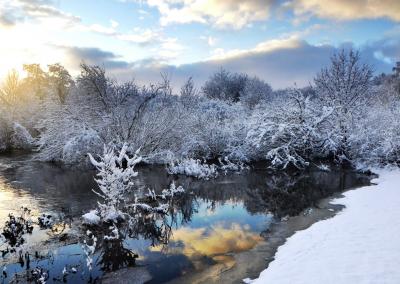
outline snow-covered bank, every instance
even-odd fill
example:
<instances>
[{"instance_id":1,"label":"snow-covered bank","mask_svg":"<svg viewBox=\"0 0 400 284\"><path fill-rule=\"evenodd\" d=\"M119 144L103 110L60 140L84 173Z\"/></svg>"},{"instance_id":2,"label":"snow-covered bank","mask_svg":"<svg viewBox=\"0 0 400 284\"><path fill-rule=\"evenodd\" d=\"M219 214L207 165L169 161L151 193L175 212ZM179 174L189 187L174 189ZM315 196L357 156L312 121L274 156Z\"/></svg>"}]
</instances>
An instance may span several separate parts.
<instances>
[{"instance_id":1,"label":"snow-covered bank","mask_svg":"<svg viewBox=\"0 0 400 284\"><path fill-rule=\"evenodd\" d=\"M274 261L270 263L269 267L261 273L258 279L245 282L258 283L325 283L400 283L400 271L398 267L400 259L400 169L376 170L380 177L372 182L378 184L354 190L344 193L345 197L335 200L335 203L343 204L347 207L335 217L315 224L307 230L298 232L287 240L286 244L279 248Z\"/></svg>"}]
</instances>

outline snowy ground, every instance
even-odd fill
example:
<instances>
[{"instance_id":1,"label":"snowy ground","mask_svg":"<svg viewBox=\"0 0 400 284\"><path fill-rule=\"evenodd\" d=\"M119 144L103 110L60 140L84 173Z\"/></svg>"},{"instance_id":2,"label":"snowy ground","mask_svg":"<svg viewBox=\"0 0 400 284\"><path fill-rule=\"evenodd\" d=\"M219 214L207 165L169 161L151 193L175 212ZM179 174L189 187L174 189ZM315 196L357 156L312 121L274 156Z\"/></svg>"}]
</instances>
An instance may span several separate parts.
<instances>
[{"instance_id":1,"label":"snowy ground","mask_svg":"<svg viewBox=\"0 0 400 284\"><path fill-rule=\"evenodd\" d=\"M334 201L336 203L343 204L347 207L335 217L315 224L306 230L298 232L290 238L283 246L279 248L274 261L260 274L259 278L250 283L271 283L275 284L294 283L381 283L400 283L400 169L394 170L376 170L380 177L372 181L378 185L353 190L345 193L345 197Z\"/></svg>"}]
</instances>

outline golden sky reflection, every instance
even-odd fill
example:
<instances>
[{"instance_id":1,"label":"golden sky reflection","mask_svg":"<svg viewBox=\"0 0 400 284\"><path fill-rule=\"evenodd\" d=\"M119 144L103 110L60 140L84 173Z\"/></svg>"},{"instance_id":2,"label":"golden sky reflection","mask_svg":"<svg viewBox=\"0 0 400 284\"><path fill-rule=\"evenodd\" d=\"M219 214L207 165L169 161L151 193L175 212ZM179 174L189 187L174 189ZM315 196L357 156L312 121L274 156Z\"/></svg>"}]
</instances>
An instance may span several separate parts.
<instances>
[{"instance_id":1,"label":"golden sky reflection","mask_svg":"<svg viewBox=\"0 0 400 284\"><path fill-rule=\"evenodd\" d=\"M219 224L214 225L210 228L195 228L183 227L173 232L173 235L170 241L171 246L168 247L168 253L179 253L184 255L193 260L206 256L213 258L216 262L228 260L227 258L222 256L231 253L235 253L245 251L253 248L256 244L262 240L259 234L251 231L249 227L234 223L232 226L227 228ZM162 245L151 248L152 251L159 251L163 249Z\"/></svg>"}]
</instances>

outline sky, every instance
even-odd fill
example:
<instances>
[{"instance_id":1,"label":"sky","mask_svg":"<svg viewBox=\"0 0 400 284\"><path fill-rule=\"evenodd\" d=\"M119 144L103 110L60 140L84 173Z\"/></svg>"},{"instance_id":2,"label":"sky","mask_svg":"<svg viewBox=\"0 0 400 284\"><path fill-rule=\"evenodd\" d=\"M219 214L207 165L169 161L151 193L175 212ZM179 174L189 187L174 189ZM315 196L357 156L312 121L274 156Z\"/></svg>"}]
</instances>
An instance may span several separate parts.
<instances>
[{"instance_id":1,"label":"sky","mask_svg":"<svg viewBox=\"0 0 400 284\"><path fill-rule=\"evenodd\" d=\"M45 68L47 64L61 63L74 75L78 75L80 62L100 65L106 68L110 76L123 81L134 79L142 84L159 81L162 73L166 73L176 87L190 76L199 86L214 72L222 68L235 72L243 72L259 77L277 88L308 85L320 68L329 64L329 57L340 49L352 47L360 51L363 61L371 65L377 74L382 72L390 73L396 61L400 61L400 0L339 0L335 1L303 0L135 0L0 0L0 77L4 77L11 68L21 70L22 64L39 63Z\"/></svg>"}]
</instances>

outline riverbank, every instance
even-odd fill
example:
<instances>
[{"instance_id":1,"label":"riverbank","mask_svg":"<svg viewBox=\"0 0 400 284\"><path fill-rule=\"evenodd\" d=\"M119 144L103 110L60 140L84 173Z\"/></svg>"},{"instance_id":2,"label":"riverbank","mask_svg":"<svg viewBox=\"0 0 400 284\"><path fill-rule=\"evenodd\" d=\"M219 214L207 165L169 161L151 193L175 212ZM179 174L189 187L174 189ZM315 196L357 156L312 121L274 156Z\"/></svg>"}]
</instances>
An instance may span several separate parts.
<instances>
[{"instance_id":1,"label":"riverbank","mask_svg":"<svg viewBox=\"0 0 400 284\"><path fill-rule=\"evenodd\" d=\"M344 193L344 197L334 200L333 204L341 204L347 207L333 218L313 224L309 229L298 232L288 239L286 243L279 248L275 256L275 260L270 263L269 267L260 274L259 278L252 281L246 279L247 283L344 283L400 283L400 272L397 267L400 260L400 202L400 169L375 170L379 178L372 181L375 185L361 188Z\"/></svg>"}]
</instances>

